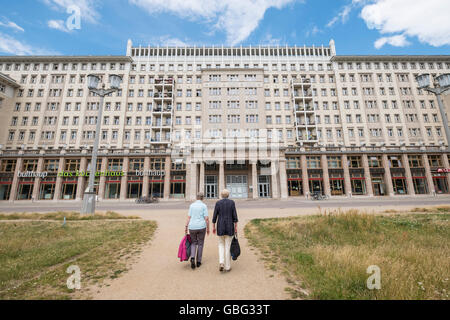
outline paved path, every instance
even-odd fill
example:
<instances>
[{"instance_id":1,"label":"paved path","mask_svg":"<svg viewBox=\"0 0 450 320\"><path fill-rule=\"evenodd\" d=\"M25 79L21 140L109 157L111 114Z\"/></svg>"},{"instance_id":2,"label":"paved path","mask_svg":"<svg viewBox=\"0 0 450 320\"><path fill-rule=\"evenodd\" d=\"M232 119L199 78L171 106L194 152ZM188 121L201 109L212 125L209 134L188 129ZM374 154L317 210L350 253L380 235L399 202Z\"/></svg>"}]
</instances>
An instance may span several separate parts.
<instances>
[{"instance_id":1,"label":"paved path","mask_svg":"<svg viewBox=\"0 0 450 320\"><path fill-rule=\"evenodd\" d=\"M277 272L266 269L256 253L249 246L243 232L244 225L253 218L284 217L317 213L319 209L291 208L242 209L238 208L239 222L239 234L242 254L236 262L232 261L232 269L230 273L221 274L218 270L218 261L217 238L212 234L206 238L204 251L203 264L200 269L191 270L188 262L181 263L177 258L178 246L182 236L186 219L186 210L176 210L126 211L122 214L139 215L146 219L157 220L158 228L154 238L150 244L146 245L139 258L129 271L121 277L100 288L92 288L93 299L170 299L217 300L228 299L247 300L270 299L290 299L285 290L288 285L284 277ZM389 206L378 207L368 206L358 208L362 211L373 212L394 208L398 210L413 208L417 205L408 205L408 201L393 203Z\"/></svg>"},{"instance_id":2,"label":"paved path","mask_svg":"<svg viewBox=\"0 0 450 320\"><path fill-rule=\"evenodd\" d=\"M146 213L138 212L127 212L127 214L139 214L146 219L157 220L158 228L154 238L149 245L145 247L138 260L127 273L102 288L94 288L92 293L94 299L170 299L216 300L229 299L247 300L268 299L285 299L289 298L284 290L288 285L282 276L266 269L262 263L258 261L255 251L250 250L243 233L243 227L255 213L240 212L239 237L242 253L237 262L232 261L232 270L228 273L219 273L218 265L217 237L211 233L206 239L203 257L203 264L199 269L191 270L189 262L180 262L177 258L178 246L184 233L184 227L186 219L186 211L173 210Z\"/></svg>"}]
</instances>

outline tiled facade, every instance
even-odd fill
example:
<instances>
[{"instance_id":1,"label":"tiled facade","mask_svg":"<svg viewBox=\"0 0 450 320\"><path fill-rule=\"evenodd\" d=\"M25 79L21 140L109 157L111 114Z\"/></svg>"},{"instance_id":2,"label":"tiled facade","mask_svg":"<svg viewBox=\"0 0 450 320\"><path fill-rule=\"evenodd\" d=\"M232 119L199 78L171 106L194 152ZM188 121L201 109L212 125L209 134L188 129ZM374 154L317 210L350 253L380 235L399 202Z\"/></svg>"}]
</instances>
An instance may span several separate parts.
<instances>
[{"instance_id":1,"label":"tiled facade","mask_svg":"<svg viewBox=\"0 0 450 320\"><path fill-rule=\"evenodd\" d=\"M88 181L84 173L88 169L96 125L99 98L90 94L86 84L87 74L98 74L106 83L111 73L123 76L122 89L105 99L100 140L97 186L98 198L128 200L144 195L151 195L167 199L193 199L197 191L204 191L209 198L217 197L221 188L230 188L234 198L287 197L308 196L315 191L330 196L364 196L449 193L450 174L443 170L449 168L448 144L435 96L417 88L415 76L422 73L441 74L450 73L450 56L338 56L333 41L326 47L193 47L181 48L159 47L133 47L129 41L126 56L0 57L0 200L81 200ZM208 142L221 137L240 141L232 148L208 150L213 144ZM255 141L263 140L278 147L261 154L254 152ZM445 105L450 106L449 96L444 96ZM199 159L194 152L199 149L203 152Z\"/></svg>"}]
</instances>

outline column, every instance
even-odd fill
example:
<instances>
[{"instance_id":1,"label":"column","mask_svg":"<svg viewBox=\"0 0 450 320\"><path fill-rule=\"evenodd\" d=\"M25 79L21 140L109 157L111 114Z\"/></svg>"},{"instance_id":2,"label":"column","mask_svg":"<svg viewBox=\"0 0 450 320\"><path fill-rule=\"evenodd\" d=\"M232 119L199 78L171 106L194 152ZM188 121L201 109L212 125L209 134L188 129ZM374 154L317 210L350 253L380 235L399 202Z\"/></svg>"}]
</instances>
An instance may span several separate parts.
<instances>
[{"instance_id":1,"label":"column","mask_svg":"<svg viewBox=\"0 0 450 320\"><path fill-rule=\"evenodd\" d=\"M87 178L83 176L79 176L77 182L76 200L82 200L84 195L84 186L86 179ZM81 157L80 167L80 171L84 173L86 173L87 167L87 159L88 158L84 157L82 159Z\"/></svg>"},{"instance_id":2,"label":"column","mask_svg":"<svg viewBox=\"0 0 450 320\"><path fill-rule=\"evenodd\" d=\"M203 193L204 195L205 191L205 165L204 161L201 161L200 163L200 167L199 184L199 192Z\"/></svg>"},{"instance_id":3,"label":"column","mask_svg":"<svg viewBox=\"0 0 450 320\"><path fill-rule=\"evenodd\" d=\"M65 158L60 158L59 162L58 173L58 174L55 185L55 190L54 197L53 201L57 201L61 199L62 185L63 177L59 175L64 171L65 165Z\"/></svg>"},{"instance_id":4,"label":"column","mask_svg":"<svg viewBox=\"0 0 450 320\"><path fill-rule=\"evenodd\" d=\"M98 189L98 200L100 201L104 199L105 190L106 178L103 174L99 176L100 177ZM103 173L107 171L108 167L108 161L107 157L103 157L102 159L101 166L101 172Z\"/></svg>"},{"instance_id":5,"label":"column","mask_svg":"<svg viewBox=\"0 0 450 320\"><path fill-rule=\"evenodd\" d=\"M352 193L351 180L349 168L347 155L344 154L342 157L342 164L344 172L344 184L345 194L350 197L352 196Z\"/></svg>"},{"instance_id":6,"label":"column","mask_svg":"<svg viewBox=\"0 0 450 320\"><path fill-rule=\"evenodd\" d=\"M442 162L444 166L444 169L450 169L449 161L448 156L445 152L442 156ZM447 184L449 187L450 189L450 172L449 172L447 173L446 174L447 179Z\"/></svg>"},{"instance_id":7,"label":"column","mask_svg":"<svg viewBox=\"0 0 450 320\"><path fill-rule=\"evenodd\" d=\"M165 167L164 186L164 200L169 200L170 196L170 190L171 170L171 158L170 156L166 156L165 161ZM187 196L187 194L185 189L185 199ZM187 188L187 184L186 182L186 186ZM188 177L187 174L186 177Z\"/></svg>"},{"instance_id":8,"label":"column","mask_svg":"<svg viewBox=\"0 0 450 320\"><path fill-rule=\"evenodd\" d=\"M190 185L190 195L189 199L192 201L196 200L197 188L197 163L195 162L193 162L189 165L191 166Z\"/></svg>"},{"instance_id":9,"label":"column","mask_svg":"<svg viewBox=\"0 0 450 320\"><path fill-rule=\"evenodd\" d=\"M301 162L302 178L303 190L305 198L308 198L310 193L309 188L309 179L307 166L307 162L306 155L301 155Z\"/></svg>"},{"instance_id":10,"label":"column","mask_svg":"<svg viewBox=\"0 0 450 320\"><path fill-rule=\"evenodd\" d=\"M331 192L329 175L328 166L327 157L324 153L322 156L321 154L321 165L323 174L323 178L324 194L327 196L331 196Z\"/></svg>"},{"instance_id":11,"label":"column","mask_svg":"<svg viewBox=\"0 0 450 320\"><path fill-rule=\"evenodd\" d=\"M41 179L40 177L36 177L34 183L33 190L32 199L37 200L39 200L39 191ZM38 160L37 171L38 173L42 173L44 165L44 158L42 157L41 156Z\"/></svg>"},{"instance_id":12,"label":"column","mask_svg":"<svg viewBox=\"0 0 450 320\"><path fill-rule=\"evenodd\" d=\"M253 160L252 162L251 160L252 172L252 197L253 199L257 199L259 198L258 183L257 163L257 160Z\"/></svg>"},{"instance_id":13,"label":"column","mask_svg":"<svg viewBox=\"0 0 450 320\"><path fill-rule=\"evenodd\" d=\"M394 194L392 180L392 178L390 170L390 166L387 155L383 153L382 158L383 166L385 169L385 171L384 178L387 190L387 195L389 196L393 196Z\"/></svg>"},{"instance_id":14,"label":"column","mask_svg":"<svg viewBox=\"0 0 450 320\"><path fill-rule=\"evenodd\" d=\"M149 180L150 162L150 157L146 156L144 159L144 172L143 181L142 192L142 196L145 197L149 196Z\"/></svg>"},{"instance_id":15,"label":"column","mask_svg":"<svg viewBox=\"0 0 450 320\"><path fill-rule=\"evenodd\" d=\"M368 196L372 197L374 196L373 192L373 188L371 178L371 174L368 159L367 153L362 156L363 167L364 166L365 179L367 194Z\"/></svg>"},{"instance_id":16,"label":"column","mask_svg":"<svg viewBox=\"0 0 450 320\"><path fill-rule=\"evenodd\" d=\"M128 188L127 183L128 185L128 179L129 163L129 159L128 157L124 157L123 166L123 170L124 174L121 178L120 193L120 201L126 200L127 198L127 194Z\"/></svg>"},{"instance_id":17,"label":"column","mask_svg":"<svg viewBox=\"0 0 450 320\"><path fill-rule=\"evenodd\" d=\"M423 154L423 163L425 168L426 178L428 185L428 189L430 194L435 195L435 190L434 183L430 167L428 160L428 156L425 154Z\"/></svg>"},{"instance_id":18,"label":"column","mask_svg":"<svg viewBox=\"0 0 450 320\"><path fill-rule=\"evenodd\" d=\"M277 179L279 167L274 159L271 162L271 172L272 198L277 199L279 198L278 179Z\"/></svg>"},{"instance_id":19,"label":"column","mask_svg":"<svg viewBox=\"0 0 450 320\"><path fill-rule=\"evenodd\" d=\"M286 160L284 159L280 159L280 181L281 199L288 199L288 190L287 181L286 164Z\"/></svg>"},{"instance_id":20,"label":"column","mask_svg":"<svg viewBox=\"0 0 450 320\"><path fill-rule=\"evenodd\" d=\"M411 171L410 169L408 156L405 152L405 154L402 154L402 161L404 165L405 173L407 184L407 191L408 195L415 195L414 185L413 183Z\"/></svg>"},{"instance_id":21,"label":"column","mask_svg":"<svg viewBox=\"0 0 450 320\"><path fill-rule=\"evenodd\" d=\"M225 175L224 160L219 160L219 198L221 194L221 193L225 188L226 186Z\"/></svg>"},{"instance_id":22,"label":"column","mask_svg":"<svg viewBox=\"0 0 450 320\"><path fill-rule=\"evenodd\" d=\"M9 201L12 202L15 200L16 200L17 195L17 191L19 180L18 173L22 170L23 162L23 158L17 158L17 160L14 174L13 181L11 187L10 197Z\"/></svg>"}]
</instances>

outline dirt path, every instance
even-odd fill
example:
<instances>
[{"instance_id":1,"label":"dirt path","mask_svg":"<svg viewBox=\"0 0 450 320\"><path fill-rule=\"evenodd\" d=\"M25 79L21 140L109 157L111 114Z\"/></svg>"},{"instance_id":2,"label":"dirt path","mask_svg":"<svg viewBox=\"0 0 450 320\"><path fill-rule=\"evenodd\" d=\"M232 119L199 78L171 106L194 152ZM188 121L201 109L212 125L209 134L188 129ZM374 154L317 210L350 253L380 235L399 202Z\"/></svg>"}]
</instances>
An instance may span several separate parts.
<instances>
[{"instance_id":1,"label":"dirt path","mask_svg":"<svg viewBox=\"0 0 450 320\"><path fill-rule=\"evenodd\" d=\"M248 221L255 218L281 217L315 213L316 209L244 209L238 211L240 220L239 227L239 234L242 254L236 262L232 261L232 272L223 274L218 271L218 260L217 237L211 234L206 238L203 256L203 264L200 269L191 270L188 262L181 263L177 258L178 247L183 235L186 216L186 212L182 210L134 211L122 212L127 215L139 215L146 219L155 220L158 224L158 229L153 240L144 247L140 256L127 273L117 279L108 281L103 287L95 287L90 290L93 299L164 299L220 300L225 299L247 300L268 299L289 299L289 295L285 292L285 288L289 286L283 276L276 271L267 270L262 261L258 261L258 253L250 248L244 235L243 228ZM367 208L368 211L374 211L374 208Z\"/></svg>"}]
</instances>

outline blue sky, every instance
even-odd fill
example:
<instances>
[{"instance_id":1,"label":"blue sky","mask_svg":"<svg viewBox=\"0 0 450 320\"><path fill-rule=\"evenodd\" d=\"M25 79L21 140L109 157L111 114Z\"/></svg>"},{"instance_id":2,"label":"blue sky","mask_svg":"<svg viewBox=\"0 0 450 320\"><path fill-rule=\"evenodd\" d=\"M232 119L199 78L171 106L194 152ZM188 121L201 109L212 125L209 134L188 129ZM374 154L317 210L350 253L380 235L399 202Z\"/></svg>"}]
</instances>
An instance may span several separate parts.
<instances>
[{"instance_id":1,"label":"blue sky","mask_svg":"<svg viewBox=\"0 0 450 320\"><path fill-rule=\"evenodd\" d=\"M134 45L231 45L328 45L330 38L335 40L338 54L450 54L450 0L444 0L154 0L25 0L15 1L1 0L3 5L0 15L0 55L44 55L51 54L74 55L125 55L127 39L132 38ZM73 15L66 10L76 4L80 13L80 29L68 28L66 22Z\"/></svg>"}]
</instances>

